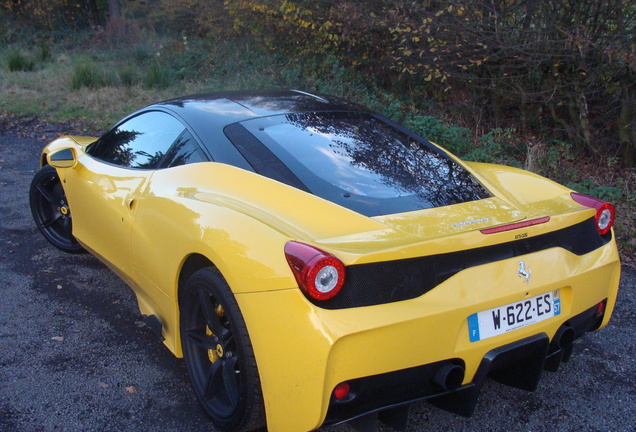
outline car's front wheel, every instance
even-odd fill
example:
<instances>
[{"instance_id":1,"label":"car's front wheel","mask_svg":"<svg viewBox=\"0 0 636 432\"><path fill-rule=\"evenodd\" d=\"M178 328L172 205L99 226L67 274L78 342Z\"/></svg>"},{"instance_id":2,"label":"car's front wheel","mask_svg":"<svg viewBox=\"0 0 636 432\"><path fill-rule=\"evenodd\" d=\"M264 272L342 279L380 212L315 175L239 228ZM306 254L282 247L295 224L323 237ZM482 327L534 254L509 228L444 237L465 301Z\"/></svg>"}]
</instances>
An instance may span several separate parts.
<instances>
[{"instance_id":1,"label":"car's front wheel","mask_svg":"<svg viewBox=\"0 0 636 432\"><path fill-rule=\"evenodd\" d=\"M197 398L218 429L225 431L238 431L255 429L264 426L264 410L259 377L253 350L243 317L233 294L219 271L214 268L205 268L194 273L186 282L180 294L180 320L182 347L188 373Z\"/></svg>"},{"instance_id":2,"label":"car's front wheel","mask_svg":"<svg viewBox=\"0 0 636 432\"><path fill-rule=\"evenodd\" d=\"M72 234L72 221L71 214L63 187L56 171L52 166L46 165L39 170L34 176L31 183L29 195L32 215L37 227L47 240L57 248L66 252L77 253L85 251Z\"/></svg>"}]
</instances>

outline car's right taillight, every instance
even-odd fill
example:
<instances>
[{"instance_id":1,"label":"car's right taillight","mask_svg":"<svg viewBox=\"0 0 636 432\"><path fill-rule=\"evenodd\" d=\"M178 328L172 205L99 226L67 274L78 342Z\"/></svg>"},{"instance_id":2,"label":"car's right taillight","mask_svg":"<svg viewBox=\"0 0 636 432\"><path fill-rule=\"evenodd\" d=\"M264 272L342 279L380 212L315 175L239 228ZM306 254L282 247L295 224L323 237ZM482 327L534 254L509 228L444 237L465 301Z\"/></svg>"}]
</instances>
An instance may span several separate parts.
<instances>
[{"instance_id":1,"label":"car's right taillight","mask_svg":"<svg viewBox=\"0 0 636 432\"><path fill-rule=\"evenodd\" d=\"M572 192L571 195L572 199L581 205L596 209L595 219L598 233L601 235L607 234L611 229L614 223L615 217L615 210L613 205L609 203L599 199L586 195L574 192Z\"/></svg>"},{"instance_id":2,"label":"car's right taillight","mask_svg":"<svg viewBox=\"0 0 636 432\"><path fill-rule=\"evenodd\" d=\"M284 250L289 265L300 287L311 299L321 301L329 300L338 294L344 283L345 271L344 264L336 257L315 247L303 243L292 241L286 243Z\"/></svg>"}]
</instances>

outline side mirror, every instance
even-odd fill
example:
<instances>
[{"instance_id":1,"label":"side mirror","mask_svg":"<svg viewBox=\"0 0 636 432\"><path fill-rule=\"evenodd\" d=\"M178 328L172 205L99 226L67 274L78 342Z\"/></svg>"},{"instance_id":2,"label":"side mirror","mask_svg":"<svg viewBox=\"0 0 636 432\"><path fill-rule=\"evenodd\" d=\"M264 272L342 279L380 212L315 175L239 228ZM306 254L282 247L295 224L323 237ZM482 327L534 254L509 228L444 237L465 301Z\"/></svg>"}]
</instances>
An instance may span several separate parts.
<instances>
[{"instance_id":1,"label":"side mirror","mask_svg":"<svg viewBox=\"0 0 636 432\"><path fill-rule=\"evenodd\" d=\"M70 148L65 148L49 154L47 156L48 163L52 166L56 168L71 168L76 165L77 161L74 150Z\"/></svg>"}]
</instances>

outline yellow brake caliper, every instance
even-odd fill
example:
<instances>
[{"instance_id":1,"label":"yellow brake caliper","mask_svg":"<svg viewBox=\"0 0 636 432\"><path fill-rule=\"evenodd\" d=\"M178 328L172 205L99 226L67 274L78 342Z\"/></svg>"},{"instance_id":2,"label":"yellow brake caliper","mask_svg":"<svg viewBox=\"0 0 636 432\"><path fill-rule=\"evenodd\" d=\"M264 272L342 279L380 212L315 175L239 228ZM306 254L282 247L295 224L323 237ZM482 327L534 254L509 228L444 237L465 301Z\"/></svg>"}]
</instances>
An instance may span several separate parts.
<instances>
[{"instance_id":1,"label":"yellow brake caliper","mask_svg":"<svg viewBox=\"0 0 636 432\"><path fill-rule=\"evenodd\" d=\"M223 354L221 346L217 344L217 349L208 349L208 356L211 362L213 363L218 360L221 355ZM220 318L224 316L224 310L222 305L218 305L215 311L218 317ZM206 334L210 336L215 336L214 334L208 326L206 326Z\"/></svg>"}]
</instances>

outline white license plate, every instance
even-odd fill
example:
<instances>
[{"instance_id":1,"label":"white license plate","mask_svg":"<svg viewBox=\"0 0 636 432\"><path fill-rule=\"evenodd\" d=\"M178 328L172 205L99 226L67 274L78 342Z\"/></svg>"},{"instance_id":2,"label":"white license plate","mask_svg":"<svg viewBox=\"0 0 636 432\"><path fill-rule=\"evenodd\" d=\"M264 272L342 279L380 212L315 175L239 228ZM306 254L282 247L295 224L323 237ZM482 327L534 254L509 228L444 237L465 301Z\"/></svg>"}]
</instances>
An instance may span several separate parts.
<instances>
[{"instance_id":1,"label":"white license plate","mask_svg":"<svg viewBox=\"0 0 636 432\"><path fill-rule=\"evenodd\" d=\"M556 290L541 295L480 312L473 314L468 317L468 324L470 341L475 342L492 337L537 323L560 314L560 291Z\"/></svg>"}]
</instances>

